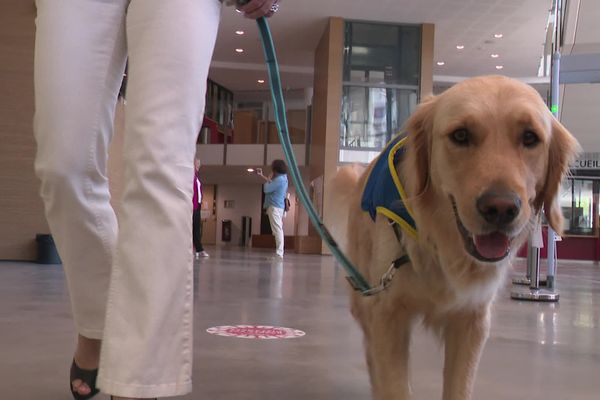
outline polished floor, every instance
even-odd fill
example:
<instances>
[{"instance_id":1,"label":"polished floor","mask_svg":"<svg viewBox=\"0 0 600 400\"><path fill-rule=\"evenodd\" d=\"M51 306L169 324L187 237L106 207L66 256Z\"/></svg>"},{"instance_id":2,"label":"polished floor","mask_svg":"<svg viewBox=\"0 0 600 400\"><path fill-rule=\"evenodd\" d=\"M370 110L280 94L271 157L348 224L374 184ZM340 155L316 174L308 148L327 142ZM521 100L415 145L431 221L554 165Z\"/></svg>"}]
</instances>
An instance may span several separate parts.
<instances>
[{"instance_id":1,"label":"polished floor","mask_svg":"<svg viewBox=\"0 0 600 400\"><path fill-rule=\"evenodd\" d=\"M331 257L288 254L283 262L271 261L267 252L209 248L212 257L196 262L195 289L195 348L194 393L180 399L241 400L320 400L329 399L362 400L370 398L368 380L362 354L361 334L350 316L343 273L335 267ZM561 300L556 305L509 300L510 284L506 285L495 306L492 332L482 359L473 398L488 400L569 400L600 399L600 267L589 263L572 263L560 262L558 281ZM0 400L69 400L67 373L72 353L74 337L62 267L26 263L0 262ZM441 399L442 350L427 332L417 331L412 350L412 377L414 400ZM208 327L238 324L283 326L305 331L306 335L300 338L280 340L253 340L210 335L205 332ZM523 269L521 261L514 274ZM100 394L99 400L108 399Z\"/></svg>"}]
</instances>

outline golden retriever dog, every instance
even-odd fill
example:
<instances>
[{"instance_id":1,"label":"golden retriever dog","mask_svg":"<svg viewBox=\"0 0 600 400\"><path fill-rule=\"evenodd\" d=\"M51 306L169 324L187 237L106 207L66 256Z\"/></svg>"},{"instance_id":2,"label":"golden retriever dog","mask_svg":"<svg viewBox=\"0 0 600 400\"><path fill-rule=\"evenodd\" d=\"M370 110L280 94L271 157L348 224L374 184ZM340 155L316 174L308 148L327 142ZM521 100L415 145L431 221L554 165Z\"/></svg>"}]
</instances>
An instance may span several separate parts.
<instances>
[{"instance_id":1,"label":"golden retriever dog","mask_svg":"<svg viewBox=\"0 0 600 400\"><path fill-rule=\"evenodd\" d=\"M525 242L540 212L544 213L548 222L556 231L561 232L563 219L557 197L562 179L579 149L577 141L552 115L538 93L526 84L502 76L487 76L465 80L441 94L423 101L405 125L404 156L393 167L403 187L405 206L416 223L416 236L403 228L397 236L386 214L379 212L374 217L361 206L364 190L376 160L360 176L358 168L342 168L331 182L337 215L333 217L345 232L336 237L352 261L371 285L376 285L394 260L407 253L411 262L400 267L388 289L374 296L364 296L353 291L351 302L352 313L364 332L366 355L374 400L404 400L410 398L408 362L411 329L420 320L437 334L444 345L443 400L470 400L481 353L489 333L491 304L519 247Z\"/></svg>"}]
</instances>

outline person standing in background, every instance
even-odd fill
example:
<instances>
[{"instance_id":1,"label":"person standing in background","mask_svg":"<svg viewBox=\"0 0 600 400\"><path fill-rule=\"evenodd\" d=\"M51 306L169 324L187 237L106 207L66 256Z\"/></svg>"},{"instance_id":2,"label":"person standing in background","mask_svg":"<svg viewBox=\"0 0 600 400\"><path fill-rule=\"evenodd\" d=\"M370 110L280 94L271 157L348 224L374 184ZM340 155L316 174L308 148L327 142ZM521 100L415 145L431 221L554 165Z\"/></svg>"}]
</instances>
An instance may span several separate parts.
<instances>
[{"instance_id":1,"label":"person standing in background","mask_svg":"<svg viewBox=\"0 0 600 400\"><path fill-rule=\"evenodd\" d=\"M263 184L263 191L265 194L265 198L263 206L269 219L272 232L275 238L276 246L276 258L283 258L284 252L284 243L283 218L285 207L285 200L288 187L287 166L283 160L277 159L272 162L271 167L272 172L269 177L264 176L261 169L257 169L257 174L267 182Z\"/></svg>"},{"instance_id":2,"label":"person standing in background","mask_svg":"<svg viewBox=\"0 0 600 400\"><path fill-rule=\"evenodd\" d=\"M192 391L193 335L193 254L191 232L193 161L204 108L207 77L220 19L221 3L215 0L36 0L37 14L36 21L34 75L35 103L34 131L37 147L35 170L40 180L47 221L63 262L77 334L77 342L72 360L69 384L72 396L78 400L87 400L98 393L98 388L115 400L130 400L184 395ZM122 155L124 163L123 190L119 220L111 206L107 170L108 148L112 138L115 108L127 61L128 65L127 106ZM251 0L239 8L245 17L255 19L277 12L276 0Z\"/></svg>"},{"instance_id":3,"label":"person standing in background","mask_svg":"<svg viewBox=\"0 0 600 400\"><path fill-rule=\"evenodd\" d=\"M202 183L199 177L199 171L201 164L199 159L195 159L194 163L195 165L194 183L193 204L193 222L192 226L193 232L193 242L195 249L195 258L198 259L199 257L208 258L209 254L204 249L202 243L202 225L201 214L202 192Z\"/></svg>"}]
</instances>

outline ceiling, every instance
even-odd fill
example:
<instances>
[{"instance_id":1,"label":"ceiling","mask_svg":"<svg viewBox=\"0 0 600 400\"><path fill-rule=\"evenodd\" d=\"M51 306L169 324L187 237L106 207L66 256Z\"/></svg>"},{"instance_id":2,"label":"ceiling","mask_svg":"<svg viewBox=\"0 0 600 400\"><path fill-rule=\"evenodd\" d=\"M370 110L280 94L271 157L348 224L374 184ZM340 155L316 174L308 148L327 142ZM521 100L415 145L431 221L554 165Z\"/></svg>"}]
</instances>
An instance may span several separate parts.
<instances>
[{"instance_id":1,"label":"ceiling","mask_svg":"<svg viewBox=\"0 0 600 400\"><path fill-rule=\"evenodd\" d=\"M435 61L445 61L445 66L434 65L434 74L439 81L460 77L499 73L513 77L523 78L536 76L545 38L545 27L553 0L313 0L281 0L281 9L270 21L280 63L284 87L288 89L299 89L312 86L314 51L331 15L353 20L362 20L398 23L432 23L436 26L434 51ZM222 19L210 73L210 77L236 93L266 89L265 84L259 84L257 80L266 78L261 47L254 21L246 19L231 8L223 8ZM236 30L246 31L243 36L235 35ZM503 33L503 38L494 38L495 33ZM236 53L235 48L244 48L244 53ZM501 71L495 69L496 64L505 66ZM500 58L492 59L490 54L498 54ZM456 49L456 45L466 46L461 50Z\"/></svg>"}]
</instances>

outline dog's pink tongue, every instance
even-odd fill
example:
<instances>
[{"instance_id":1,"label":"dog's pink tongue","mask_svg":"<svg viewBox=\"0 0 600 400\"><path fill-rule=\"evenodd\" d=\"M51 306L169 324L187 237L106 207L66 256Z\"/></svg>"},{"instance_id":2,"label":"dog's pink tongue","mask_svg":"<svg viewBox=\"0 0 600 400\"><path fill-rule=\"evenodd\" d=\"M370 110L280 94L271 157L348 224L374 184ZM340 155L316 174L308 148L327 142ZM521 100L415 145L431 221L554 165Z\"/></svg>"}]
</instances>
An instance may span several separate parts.
<instances>
[{"instance_id":1,"label":"dog's pink tongue","mask_svg":"<svg viewBox=\"0 0 600 400\"><path fill-rule=\"evenodd\" d=\"M474 238L474 243L477 250L480 255L486 258L491 259L501 258L501 257L505 256L509 249L510 244L509 239L505 234L497 232L485 235L476 235Z\"/></svg>"}]
</instances>

